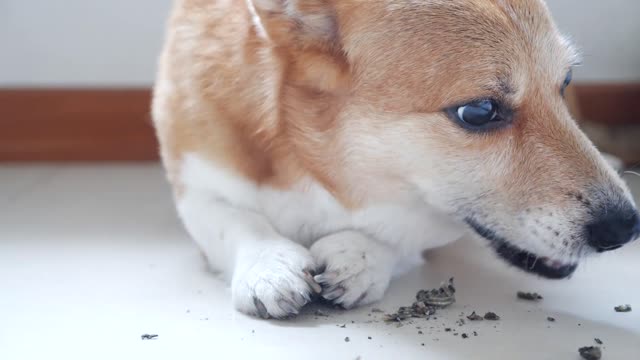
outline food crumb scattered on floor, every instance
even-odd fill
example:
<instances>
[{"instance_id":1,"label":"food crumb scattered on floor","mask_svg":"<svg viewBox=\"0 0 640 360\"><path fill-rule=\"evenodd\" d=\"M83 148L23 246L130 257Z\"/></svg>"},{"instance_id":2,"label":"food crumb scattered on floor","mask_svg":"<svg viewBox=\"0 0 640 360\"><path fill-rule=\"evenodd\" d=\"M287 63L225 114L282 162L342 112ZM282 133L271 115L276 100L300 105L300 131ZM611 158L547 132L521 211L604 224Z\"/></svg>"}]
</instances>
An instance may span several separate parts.
<instances>
[{"instance_id":1,"label":"food crumb scattered on floor","mask_svg":"<svg viewBox=\"0 0 640 360\"><path fill-rule=\"evenodd\" d=\"M595 346L589 346L587 347L583 347L579 349L579 353L582 358L586 360L600 360L602 357L602 353L600 347Z\"/></svg>"},{"instance_id":2,"label":"food crumb scattered on floor","mask_svg":"<svg viewBox=\"0 0 640 360\"><path fill-rule=\"evenodd\" d=\"M531 301L538 301L543 299L543 297L539 294L535 292L528 292L518 291L517 294L517 298L519 299Z\"/></svg>"},{"instance_id":3,"label":"food crumb scattered on floor","mask_svg":"<svg viewBox=\"0 0 640 360\"><path fill-rule=\"evenodd\" d=\"M475 313L477 312L473 311L470 315L467 316L467 319L471 321L479 321L483 320L483 317Z\"/></svg>"},{"instance_id":4,"label":"food crumb scattered on floor","mask_svg":"<svg viewBox=\"0 0 640 360\"><path fill-rule=\"evenodd\" d=\"M599 345L603 345L603 344L602 340L598 338L594 338L594 341Z\"/></svg>"},{"instance_id":5,"label":"food crumb scattered on floor","mask_svg":"<svg viewBox=\"0 0 640 360\"><path fill-rule=\"evenodd\" d=\"M484 315L484 319L486 320L495 321L500 320L500 318L496 313L492 312L488 312Z\"/></svg>"},{"instance_id":6,"label":"food crumb scattered on floor","mask_svg":"<svg viewBox=\"0 0 640 360\"><path fill-rule=\"evenodd\" d=\"M632 310L631 306L628 304L624 305L621 305L614 307L614 310L617 312L631 312Z\"/></svg>"},{"instance_id":7,"label":"food crumb scattered on floor","mask_svg":"<svg viewBox=\"0 0 640 360\"><path fill-rule=\"evenodd\" d=\"M555 322L557 320L553 317L549 316L548 318L547 316L547 321L551 322Z\"/></svg>"},{"instance_id":8,"label":"food crumb scattered on floor","mask_svg":"<svg viewBox=\"0 0 640 360\"><path fill-rule=\"evenodd\" d=\"M143 334L142 336L141 334L141 339L144 340L154 340L158 338L158 335L156 334Z\"/></svg>"}]
</instances>

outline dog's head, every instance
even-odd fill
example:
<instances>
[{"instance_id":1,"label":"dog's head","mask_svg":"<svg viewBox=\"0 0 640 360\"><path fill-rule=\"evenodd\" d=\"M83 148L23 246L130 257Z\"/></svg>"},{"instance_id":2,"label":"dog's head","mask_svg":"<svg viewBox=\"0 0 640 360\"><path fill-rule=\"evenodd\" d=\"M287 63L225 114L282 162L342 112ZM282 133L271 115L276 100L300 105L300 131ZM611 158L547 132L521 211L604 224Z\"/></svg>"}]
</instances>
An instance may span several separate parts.
<instances>
[{"instance_id":1,"label":"dog's head","mask_svg":"<svg viewBox=\"0 0 640 360\"><path fill-rule=\"evenodd\" d=\"M543 1L536 0L252 0L265 32L281 55L286 69L282 87L283 124L303 162L347 203L358 204L417 197L467 223L477 233L489 240L499 255L517 267L550 278L564 278L572 273L583 255L619 248L640 234L640 221L628 188L577 127L562 97L578 58L573 48L556 28Z\"/></svg>"}]
</instances>

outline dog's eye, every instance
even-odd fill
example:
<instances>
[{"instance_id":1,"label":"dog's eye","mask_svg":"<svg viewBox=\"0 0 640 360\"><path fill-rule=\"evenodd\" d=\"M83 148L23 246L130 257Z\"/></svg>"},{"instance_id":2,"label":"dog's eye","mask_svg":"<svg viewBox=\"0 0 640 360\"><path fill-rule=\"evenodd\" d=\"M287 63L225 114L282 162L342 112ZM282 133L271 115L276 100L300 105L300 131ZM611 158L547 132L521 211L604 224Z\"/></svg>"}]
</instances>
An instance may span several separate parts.
<instances>
[{"instance_id":1,"label":"dog's eye","mask_svg":"<svg viewBox=\"0 0 640 360\"><path fill-rule=\"evenodd\" d=\"M498 106L494 101L488 100L483 100L479 101L476 101L459 107L455 109L455 115L459 121L460 121L464 124L473 128L482 128L494 122L500 121L498 114Z\"/></svg>"},{"instance_id":2,"label":"dog's eye","mask_svg":"<svg viewBox=\"0 0 640 360\"><path fill-rule=\"evenodd\" d=\"M561 88L561 95L564 96L567 88L570 84L572 80L572 69L570 69L567 75Z\"/></svg>"}]
</instances>

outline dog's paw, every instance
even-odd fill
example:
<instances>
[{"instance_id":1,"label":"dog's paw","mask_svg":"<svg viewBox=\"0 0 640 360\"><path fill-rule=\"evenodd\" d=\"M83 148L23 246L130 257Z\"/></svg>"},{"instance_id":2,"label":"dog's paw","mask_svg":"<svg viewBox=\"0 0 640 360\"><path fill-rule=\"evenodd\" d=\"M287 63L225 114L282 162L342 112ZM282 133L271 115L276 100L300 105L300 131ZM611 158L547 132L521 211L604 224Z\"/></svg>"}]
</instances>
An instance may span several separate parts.
<instances>
[{"instance_id":1,"label":"dog's paw","mask_svg":"<svg viewBox=\"0 0 640 360\"><path fill-rule=\"evenodd\" d=\"M232 295L235 308L244 313L266 319L271 318L281 319L297 315L301 307L308 303L313 295L321 292L321 287L313 279L315 272L315 263L308 250L297 244L286 242L279 242L274 244L270 244L248 258L243 257L232 280Z\"/></svg>"},{"instance_id":2,"label":"dog's paw","mask_svg":"<svg viewBox=\"0 0 640 360\"><path fill-rule=\"evenodd\" d=\"M366 305L382 299L391 279L395 258L389 249L357 232L343 232L320 239L312 246L310 250L316 262L324 271L313 279L323 287L322 297L347 309L362 305Z\"/></svg>"}]
</instances>

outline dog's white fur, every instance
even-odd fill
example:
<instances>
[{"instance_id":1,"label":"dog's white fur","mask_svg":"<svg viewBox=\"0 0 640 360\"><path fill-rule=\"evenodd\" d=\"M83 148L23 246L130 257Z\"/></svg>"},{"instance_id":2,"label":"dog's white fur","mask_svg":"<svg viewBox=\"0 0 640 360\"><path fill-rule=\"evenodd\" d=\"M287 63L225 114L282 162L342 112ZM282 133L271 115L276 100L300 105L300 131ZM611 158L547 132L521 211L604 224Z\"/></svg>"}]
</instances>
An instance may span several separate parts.
<instances>
[{"instance_id":1,"label":"dog's white fur","mask_svg":"<svg viewBox=\"0 0 640 360\"><path fill-rule=\"evenodd\" d=\"M188 154L184 160L181 181L185 188L184 194L178 202L178 211L188 230L205 254L211 267L231 276L234 305L243 312L255 313L254 297L260 298L270 315L276 317L285 316L293 312L286 302L298 302L297 296L307 297L306 286L301 269L314 269L322 263L335 278L327 279L327 287L344 287L344 292L336 301L346 307L371 303L381 299L395 270L399 271L409 263L416 263L416 257L422 250L447 244L462 236L466 227L421 201L409 199L405 202L389 206L368 208L352 212L345 209L327 191L310 179L300 183L287 191L257 186L193 154Z\"/></svg>"}]
</instances>

